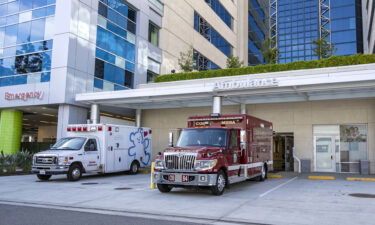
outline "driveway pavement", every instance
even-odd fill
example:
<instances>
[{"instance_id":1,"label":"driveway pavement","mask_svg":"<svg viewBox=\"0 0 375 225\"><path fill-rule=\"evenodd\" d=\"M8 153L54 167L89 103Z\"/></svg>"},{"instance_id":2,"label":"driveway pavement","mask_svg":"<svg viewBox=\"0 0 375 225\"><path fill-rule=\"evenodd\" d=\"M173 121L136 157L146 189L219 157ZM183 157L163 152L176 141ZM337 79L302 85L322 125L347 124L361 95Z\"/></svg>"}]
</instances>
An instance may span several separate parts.
<instances>
[{"instance_id":1,"label":"driveway pavement","mask_svg":"<svg viewBox=\"0 0 375 225\"><path fill-rule=\"evenodd\" d=\"M372 216L375 209L375 201L371 197L375 196L375 182L348 181L340 178L336 180L308 180L305 175L299 175L292 173L286 173L282 179L269 179L264 182L249 181L233 185L221 196L213 196L207 191L200 191L181 189L173 189L171 193L164 194L154 189L149 188L150 174L128 175L119 174L113 175L84 177L80 182L67 182L64 176L56 176L47 182L39 182L35 175L0 177L0 202L9 204L24 203L37 206L66 208L73 211L92 210L114 213L125 213L136 216L152 216L182 221L197 222L208 224L244 223L281 224L373 224ZM365 196L353 197L349 195L354 193L369 194Z\"/></svg>"}]
</instances>

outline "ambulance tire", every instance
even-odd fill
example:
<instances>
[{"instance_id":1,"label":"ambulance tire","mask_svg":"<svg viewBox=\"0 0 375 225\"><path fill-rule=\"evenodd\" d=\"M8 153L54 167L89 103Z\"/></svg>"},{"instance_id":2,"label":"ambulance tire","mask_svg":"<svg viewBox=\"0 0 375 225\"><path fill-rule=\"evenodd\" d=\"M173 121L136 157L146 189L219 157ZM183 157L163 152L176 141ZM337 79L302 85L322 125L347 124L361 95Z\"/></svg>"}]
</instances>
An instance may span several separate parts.
<instances>
[{"instance_id":1,"label":"ambulance tire","mask_svg":"<svg viewBox=\"0 0 375 225\"><path fill-rule=\"evenodd\" d=\"M172 189L173 188L166 184L157 184L157 187L159 191L163 193L167 193L171 191Z\"/></svg>"},{"instance_id":2,"label":"ambulance tire","mask_svg":"<svg viewBox=\"0 0 375 225\"><path fill-rule=\"evenodd\" d=\"M211 187L211 193L214 195L219 196L223 194L225 190L226 184L227 178L226 180L226 175L223 170L220 170L217 174L217 176L216 185Z\"/></svg>"},{"instance_id":3,"label":"ambulance tire","mask_svg":"<svg viewBox=\"0 0 375 225\"><path fill-rule=\"evenodd\" d=\"M68 171L67 178L70 181L76 181L80 180L80 179L82 176L82 170L80 166L81 165L76 164L72 164L74 165L71 165Z\"/></svg>"},{"instance_id":4,"label":"ambulance tire","mask_svg":"<svg viewBox=\"0 0 375 225\"><path fill-rule=\"evenodd\" d=\"M38 179L42 181L48 181L51 177L53 175L45 175L37 174Z\"/></svg>"},{"instance_id":5,"label":"ambulance tire","mask_svg":"<svg viewBox=\"0 0 375 225\"><path fill-rule=\"evenodd\" d=\"M134 175L138 173L139 171L139 163L137 161L133 161L130 167L130 169L129 173L132 175Z\"/></svg>"},{"instance_id":6,"label":"ambulance tire","mask_svg":"<svg viewBox=\"0 0 375 225\"><path fill-rule=\"evenodd\" d=\"M265 163L262 168L261 175L257 177L259 178L257 180L261 182L265 181L267 178L267 169L265 165Z\"/></svg>"}]
</instances>

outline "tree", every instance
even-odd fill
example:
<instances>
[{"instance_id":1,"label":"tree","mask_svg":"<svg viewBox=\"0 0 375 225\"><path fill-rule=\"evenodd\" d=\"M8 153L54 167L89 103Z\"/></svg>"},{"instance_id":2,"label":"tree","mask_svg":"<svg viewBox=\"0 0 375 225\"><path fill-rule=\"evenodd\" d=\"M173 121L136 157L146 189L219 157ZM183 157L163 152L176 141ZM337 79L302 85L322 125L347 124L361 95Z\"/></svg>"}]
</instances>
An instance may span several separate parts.
<instances>
[{"instance_id":1,"label":"tree","mask_svg":"<svg viewBox=\"0 0 375 225\"><path fill-rule=\"evenodd\" d=\"M192 72L194 69L193 62L194 64L193 53L193 49L194 48L190 47L187 52L180 52L180 57L178 59L178 64L182 71L185 72Z\"/></svg>"},{"instance_id":2,"label":"tree","mask_svg":"<svg viewBox=\"0 0 375 225\"><path fill-rule=\"evenodd\" d=\"M229 68L239 68L243 66L243 61L241 61L240 62L239 57L236 57L232 55L229 55L226 62L226 67Z\"/></svg>"},{"instance_id":3,"label":"tree","mask_svg":"<svg viewBox=\"0 0 375 225\"><path fill-rule=\"evenodd\" d=\"M267 64L274 64L278 61L277 60L279 54L279 50L277 47L273 47L277 44L276 43L275 41L270 39L271 38L266 38L262 43L262 48L261 53L264 59Z\"/></svg>"},{"instance_id":4,"label":"tree","mask_svg":"<svg viewBox=\"0 0 375 225\"><path fill-rule=\"evenodd\" d=\"M316 55L319 59L326 58L327 58L333 55L336 49L335 49L333 44L329 44L326 39L318 39L313 41L312 40L312 44L316 46L311 50L313 50L315 57Z\"/></svg>"}]
</instances>

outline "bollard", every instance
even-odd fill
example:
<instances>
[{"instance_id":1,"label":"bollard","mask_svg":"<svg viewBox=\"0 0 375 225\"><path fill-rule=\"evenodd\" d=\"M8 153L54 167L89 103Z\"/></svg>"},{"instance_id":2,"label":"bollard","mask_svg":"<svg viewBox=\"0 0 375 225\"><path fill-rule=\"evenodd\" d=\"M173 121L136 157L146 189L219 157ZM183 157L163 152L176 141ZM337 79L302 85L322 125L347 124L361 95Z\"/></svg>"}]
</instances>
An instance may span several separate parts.
<instances>
[{"instance_id":1,"label":"bollard","mask_svg":"<svg viewBox=\"0 0 375 225\"><path fill-rule=\"evenodd\" d=\"M151 189L155 189L154 176L154 172L155 162L152 162L151 165L151 174L150 172L151 176L150 183L150 187Z\"/></svg>"}]
</instances>

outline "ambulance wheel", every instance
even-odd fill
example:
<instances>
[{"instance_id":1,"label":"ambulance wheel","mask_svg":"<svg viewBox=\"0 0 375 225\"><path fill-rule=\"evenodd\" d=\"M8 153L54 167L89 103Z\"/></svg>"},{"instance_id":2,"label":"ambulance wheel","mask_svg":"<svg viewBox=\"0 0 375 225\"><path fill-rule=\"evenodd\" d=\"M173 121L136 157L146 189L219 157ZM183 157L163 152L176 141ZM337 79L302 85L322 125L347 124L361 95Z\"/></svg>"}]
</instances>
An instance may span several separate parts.
<instances>
[{"instance_id":1,"label":"ambulance wheel","mask_svg":"<svg viewBox=\"0 0 375 225\"><path fill-rule=\"evenodd\" d=\"M139 169L139 163L137 161L133 161L130 167L130 174L134 175L138 173Z\"/></svg>"},{"instance_id":2,"label":"ambulance wheel","mask_svg":"<svg viewBox=\"0 0 375 225\"><path fill-rule=\"evenodd\" d=\"M173 188L166 184L157 184L157 187L159 191L163 193L167 193L171 191L172 189Z\"/></svg>"},{"instance_id":3,"label":"ambulance wheel","mask_svg":"<svg viewBox=\"0 0 375 225\"><path fill-rule=\"evenodd\" d=\"M258 177L258 181L262 181L261 182L266 180L267 178L267 169L265 165L265 163L262 167L261 175Z\"/></svg>"},{"instance_id":4,"label":"ambulance wheel","mask_svg":"<svg viewBox=\"0 0 375 225\"><path fill-rule=\"evenodd\" d=\"M211 191L213 195L219 196L223 194L226 186L226 176L222 169L217 174L217 176L216 185L211 187Z\"/></svg>"},{"instance_id":5,"label":"ambulance wheel","mask_svg":"<svg viewBox=\"0 0 375 225\"><path fill-rule=\"evenodd\" d=\"M48 181L51 177L53 175L45 175L37 174L38 179L44 181Z\"/></svg>"},{"instance_id":6,"label":"ambulance wheel","mask_svg":"<svg viewBox=\"0 0 375 225\"><path fill-rule=\"evenodd\" d=\"M82 174L82 170L80 166L76 164L72 164L74 165L71 165L68 171L67 177L69 181L77 181L81 178Z\"/></svg>"}]
</instances>

